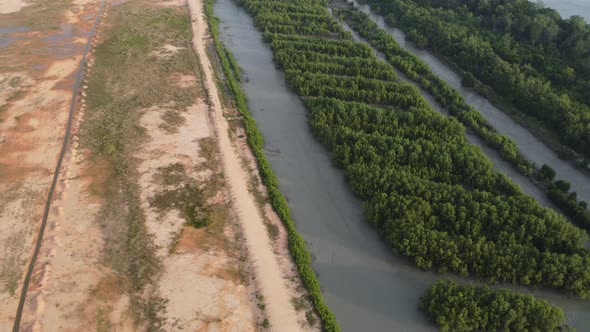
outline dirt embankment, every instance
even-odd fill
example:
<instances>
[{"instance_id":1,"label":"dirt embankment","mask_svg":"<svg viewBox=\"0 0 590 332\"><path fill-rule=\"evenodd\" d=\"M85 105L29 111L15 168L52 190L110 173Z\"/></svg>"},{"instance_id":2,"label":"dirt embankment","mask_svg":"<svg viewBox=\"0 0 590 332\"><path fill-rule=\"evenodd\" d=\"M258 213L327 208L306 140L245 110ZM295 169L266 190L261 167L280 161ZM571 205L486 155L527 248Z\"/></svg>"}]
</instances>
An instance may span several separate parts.
<instances>
[{"instance_id":1,"label":"dirt embankment","mask_svg":"<svg viewBox=\"0 0 590 332\"><path fill-rule=\"evenodd\" d=\"M250 180L251 175L248 169L248 161L240 158L245 154L239 150L240 145L232 144L230 137L226 134L231 132L214 78L212 66L207 55L206 45L209 40L208 27L204 16L202 0L188 0L192 20L193 38L193 46L199 57L203 71L203 79L209 98L212 119L216 133L225 175L232 197L232 204L237 213L244 233L246 244L252 258L254 272L260 291L264 298L269 322L272 330L283 331L298 331L306 328L301 324L294 306L294 292L293 285L289 284L287 273L279 262L278 250L275 252L267 230L268 220L265 220L265 211L260 208L257 198L253 192L261 188L251 188ZM242 141L241 148L245 147Z\"/></svg>"}]
</instances>

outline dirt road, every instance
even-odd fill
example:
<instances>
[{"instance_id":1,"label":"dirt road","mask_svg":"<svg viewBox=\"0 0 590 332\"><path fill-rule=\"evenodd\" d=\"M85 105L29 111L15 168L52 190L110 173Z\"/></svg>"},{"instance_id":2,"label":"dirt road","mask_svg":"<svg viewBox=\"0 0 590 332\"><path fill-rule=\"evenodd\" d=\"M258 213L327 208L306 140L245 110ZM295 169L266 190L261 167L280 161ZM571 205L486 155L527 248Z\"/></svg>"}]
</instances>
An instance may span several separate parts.
<instances>
[{"instance_id":1,"label":"dirt road","mask_svg":"<svg viewBox=\"0 0 590 332\"><path fill-rule=\"evenodd\" d=\"M204 81L210 101L214 126L217 133L218 142L226 180L230 188L233 207L237 211L244 233L246 242L254 264L254 271L267 306L268 317L272 330L295 331L299 329L296 313L290 301L289 290L284 279L268 238L263 219L258 210L253 196L248 190L248 175L242 167L240 159L227 134L229 124L223 116L223 109L214 79L210 62L205 49L205 41L208 37L208 27L204 16L202 0L188 0L192 20L193 38L193 46L198 54L204 73Z\"/></svg>"}]
</instances>

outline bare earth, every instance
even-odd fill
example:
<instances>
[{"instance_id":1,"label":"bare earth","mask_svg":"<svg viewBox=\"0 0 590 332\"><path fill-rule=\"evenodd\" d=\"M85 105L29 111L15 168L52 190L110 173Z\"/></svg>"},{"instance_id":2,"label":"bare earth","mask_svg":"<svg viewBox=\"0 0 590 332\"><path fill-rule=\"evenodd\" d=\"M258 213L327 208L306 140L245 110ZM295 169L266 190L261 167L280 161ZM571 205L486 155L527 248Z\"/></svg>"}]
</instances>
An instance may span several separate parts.
<instances>
[{"instance_id":1,"label":"bare earth","mask_svg":"<svg viewBox=\"0 0 590 332\"><path fill-rule=\"evenodd\" d=\"M292 300L302 299L306 311L311 307L289 254L286 232L270 205L259 206L251 189L264 193L265 187L251 188L251 178L257 177L256 162L243 138L229 137L229 124L224 114L205 44L210 39L201 0L188 0L192 20L193 44L203 70L201 77L180 74L165 78L183 88L205 86L211 105L199 98L185 111L179 113L182 120L172 131L165 128L164 115L170 105L160 105L142 110L140 123L149 138L136 152L140 202L147 230L156 246L156 254L162 263L162 271L154 286L158 295L165 300L163 331L258 331L263 318L268 318L271 331L318 331L318 326L309 326L305 320L305 311L296 311ZM0 50L0 199L0 331L11 330L25 269L30 258L57 155L62 141L68 108L72 97L71 84L86 41L83 32L87 32L100 5L100 0L76 0L62 12L62 23L71 27L74 33L59 30L15 32L16 39ZM91 158L89 151L79 147L78 131L85 112L85 97L89 92L84 84L77 107L71 141L62 167L41 249L29 288L21 326L24 331L142 331L145 327L134 323L128 295L110 267L102 261L108 237L97 220L104 202L99 194L109 174L101 173L100 161ZM208 204L229 207L220 230L188 227L182 214L175 209L160 211L149 204L153 196L166 188L158 179L161 169L171 165L182 165L190 181L204 185L222 173L224 180ZM216 143L215 159L220 161L220 166L211 166L201 147L204 139ZM0 20L3 13L15 14L24 4L18 0L6 0L0 2ZM186 8L183 0L160 0L146 4L165 8ZM170 57L183 48L169 44L153 55L159 57ZM110 0L93 44L101 43L102 30L110 12ZM272 242L265 226L269 222L277 226L277 238ZM92 75L94 60L91 55L86 76Z\"/></svg>"},{"instance_id":2,"label":"bare earth","mask_svg":"<svg viewBox=\"0 0 590 332\"><path fill-rule=\"evenodd\" d=\"M68 19L73 32L68 35L59 30L16 32L17 38L0 49L0 281L0 331L7 331L11 329L16 309L23 276L31 254L51 178L63 136L71 95L72 74L77 69L85 39L79 40L77 36L89 30L89 22L81 17L97 12L96 0L80 0L68 7L64 17ZM21 1L0 1L0 22L5 13L12 12L12 17L18 17ZM51 218L55 219L60 213L59 202L52 211ZM67 184L63 182L57 186L60 192ZM93 206L88 204L88 213L92 214ZM50 44L51 39L57 40L54 45ZM78 185L72 185L74 194ZM44 276L38 276L38 281L44 280ZM57 194L56 201L60 201L61 197ZM50 231L60 231L54 228Z\"/></svg>"},{"instance_id":3,"label":"bare earth","mask_svg":"<svg viewBox=\"0 0 590 332\"><path fill-rule=\"evenodd\" d=\"M262 293L268 306L268 317L273 330L280 331L296 331L300 329L297 320L297 314L291 303L290 293L282 274L266 232L263 219L257 208L255 199L248 189L248 174L243 170L239 156L232 145L229 138L226 134L228 130L228 122L223 116L223 109L205 48L205 41L208 34L208 30L203 11L201 0L188 0L192 19L193 37L193 45L199 57L204 73L204 82L209 95L213 114L212 115L215 129L218 135L218 141L226 177L232 196L232 202L242 224L247 245L254 260L254 270Z\"/></svg>"}]
</instances>

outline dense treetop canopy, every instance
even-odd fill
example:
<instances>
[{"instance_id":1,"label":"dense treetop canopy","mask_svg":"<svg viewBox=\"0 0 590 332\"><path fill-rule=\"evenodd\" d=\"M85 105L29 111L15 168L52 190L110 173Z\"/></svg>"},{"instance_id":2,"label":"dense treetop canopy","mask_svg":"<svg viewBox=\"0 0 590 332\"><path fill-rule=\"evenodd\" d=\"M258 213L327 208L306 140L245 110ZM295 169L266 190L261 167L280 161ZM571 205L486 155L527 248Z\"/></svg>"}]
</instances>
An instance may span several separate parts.
<instances>
[{"instance_id":1,"label":"dense treetop canopy","mask_svg":"<svg viewBox=\"0 0 590 332\"><path fill-rule=\"evenodd\" d=\"M530 295L513 293L505 289L493 290L487 287L463 286L450 281L439 281L426 290L420 301L420 306L437 325L444 331L556 331L561 328L564 320L564 312L545 301L536 299Z\"/></svg>"},{"instance_id":2,"label":"dense treetop canopy","mask_svg":"<svg viewBox=\"0 0 590 332\"><path fill-rule=\"evenodd\" d=\"M590 28L579 15L563 20L557 12L526 0L362 0L368 3L377 11L385 16L388 23L402 28L420 46L429 48L446 57L474 78L492 88L494 92L517 107L519 111L537 118L561 138L562 142L590 158Z\"/></svg>"},{"instance_id":3,"label":"dense treetop canopy","mask_svg":"<svg viewBox=\"0 0 590 332\"><path fill-rule=\"evenodd\" d=\"M526 195L504 175L495 171L492 164L480 150L466 141L463 125L459 121L434 112L414 86L396 80L395 73L384 62L380 62L368 46L353 41L329 13L323 1L302 0L297 2L273 0L240 0L241 4L252 14L271 46L277 65L284 70L286 79L293 90L302 97L309 111L309 122L316 137L330 149L337 164L345 170L346 177L353 189L364 202L366 215L396 252L412 258L419 267L476 276L483 279L557 288L578 296L590 296L590 257L583 245L588 236L554 211L543 207L532 198Z\"/></svg>"}]
</instances>

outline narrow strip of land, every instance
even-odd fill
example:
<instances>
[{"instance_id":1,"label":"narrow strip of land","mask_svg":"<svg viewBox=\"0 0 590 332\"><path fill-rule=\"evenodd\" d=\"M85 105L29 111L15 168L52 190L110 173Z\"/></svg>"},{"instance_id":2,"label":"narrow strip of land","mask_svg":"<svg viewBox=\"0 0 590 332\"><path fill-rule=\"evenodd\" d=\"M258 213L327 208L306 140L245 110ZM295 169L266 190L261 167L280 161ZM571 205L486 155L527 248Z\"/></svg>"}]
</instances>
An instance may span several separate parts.
<instances>
[{"instance_id":1,"label":"narrow strip of land","mask_svg":"<svg viewBox=\"0 0 590 332\"><path fill-rule=\"evenodd\" d=\"M263 219L258 210L254 198L248 190L248 176L242 167L239 156L233 147L227 134L229 125L223 115L223 109L205 47L205 41L208 37L208 28L204 17L202 0L188 0L192 20L193 38L193 46L197 53L203 69L204 83L209 97L213 123L216 131L225 177L231 192L233 206L237 213L242 225L247 245L252 258L256 277L268 308L268 318L272 327L284 331L293 331L298 329L297 315L290 301L289 291L285 282L282 277L280 268L267 237Z\"/></svg>"}]
</instances>

